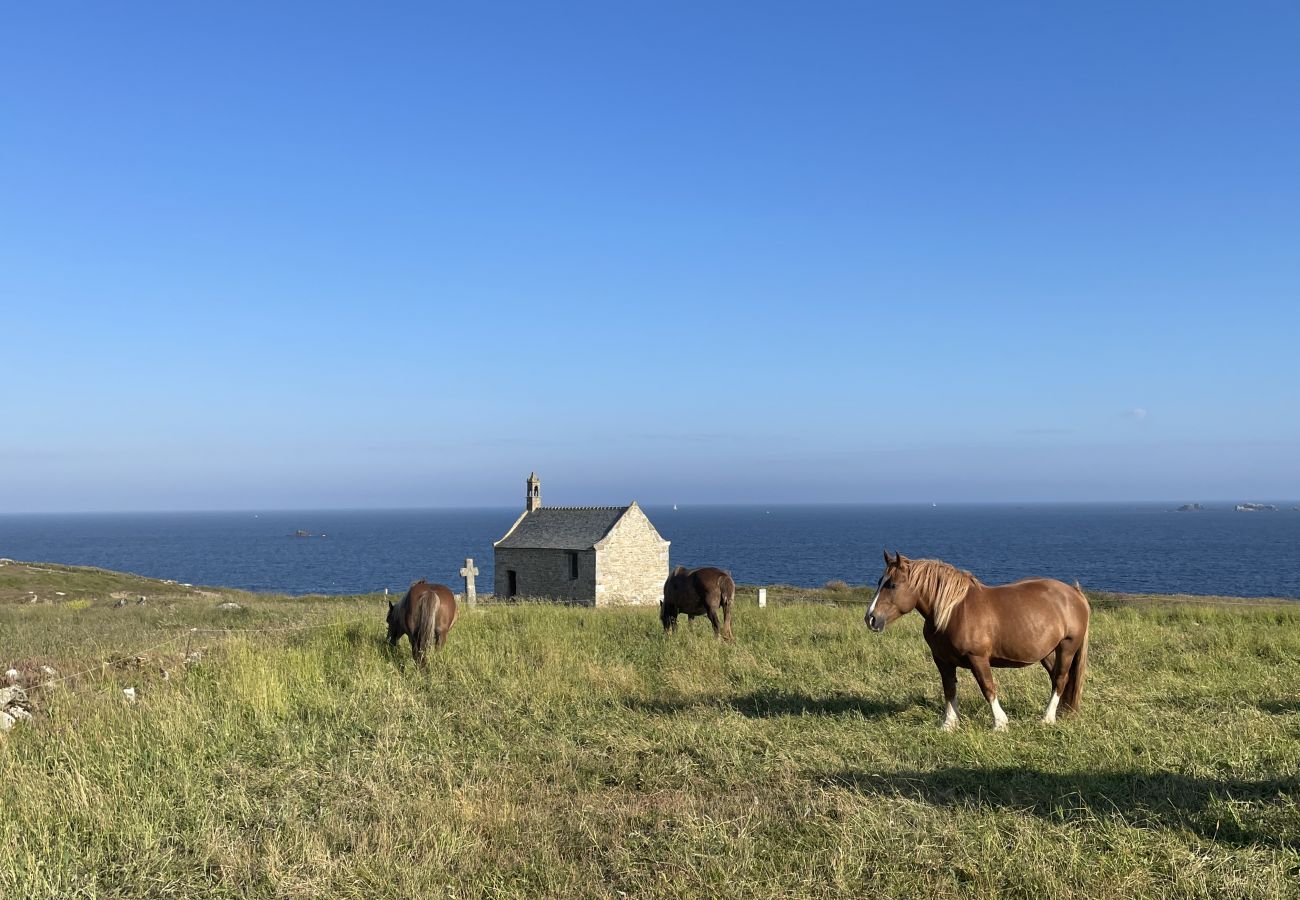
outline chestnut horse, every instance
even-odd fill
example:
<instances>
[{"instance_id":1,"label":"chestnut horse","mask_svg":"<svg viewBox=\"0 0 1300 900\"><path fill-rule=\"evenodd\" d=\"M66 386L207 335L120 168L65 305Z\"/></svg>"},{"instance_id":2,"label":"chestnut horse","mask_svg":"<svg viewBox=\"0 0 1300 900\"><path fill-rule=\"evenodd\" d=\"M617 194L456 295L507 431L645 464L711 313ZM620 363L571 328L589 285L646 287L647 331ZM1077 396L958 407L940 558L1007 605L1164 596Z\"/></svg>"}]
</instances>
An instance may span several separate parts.
<instances>
[{"instance_id":1,"label":"chestnut horse","mask_svg":"<svg viewBox=\"0 0 1300 900\"><path fill-rule=\"evenodd\" d=\"M686 613L691 620L698 615L708 615L715 634L730 642L733 638L731 624L735 585L730 573L715 567L703 567L689 570L682 566L677 566L666 581L660 611L661 621L666 632L674 630L679 613ZM720 622L719 611L723 614Z\"/></svg>"},{"instance_id":2,"label":"chestnut horse","mask_svg":"<svg viewBox=\"0 0 1300 900\"><path fill-rule=\"evenodd\" d=\"M387 616L389 646L395 646L403 635L409 636L413 657L420 666L426 665L426 651L431 637L437 651L443 647L457 616L457 604L453 593L447 586L440 584L429 585L423 578L413 583L400 601L396 603L390 601Z\"/></svg>"},{"instance_id":3,"label":"chestnut horse","mask_svg":"<svg viewBox=\"0 0 1300 900\"><path fill-rule=\"evenodd\" d=\"M1042 722L1054 723L1059 704L1064 711L1076 711L1081 699L1086 669L1090 606L1081 588L1050 579L1027 579L1003 586L987 587L971 574L938 560L910 559L896 553L892 560L887 551L884 556L886 567L864 621L873 631L879 632L890 622L916 608L925 619L923 632L942 680L945 704L941 727L946 731L958 727L956 668L970 669L991 708L995 730L1005 730L1008 720L999 702L991 667L1023 667L1040 661L1051 677L1052 691Z\"/></svg>"}]
</instances>

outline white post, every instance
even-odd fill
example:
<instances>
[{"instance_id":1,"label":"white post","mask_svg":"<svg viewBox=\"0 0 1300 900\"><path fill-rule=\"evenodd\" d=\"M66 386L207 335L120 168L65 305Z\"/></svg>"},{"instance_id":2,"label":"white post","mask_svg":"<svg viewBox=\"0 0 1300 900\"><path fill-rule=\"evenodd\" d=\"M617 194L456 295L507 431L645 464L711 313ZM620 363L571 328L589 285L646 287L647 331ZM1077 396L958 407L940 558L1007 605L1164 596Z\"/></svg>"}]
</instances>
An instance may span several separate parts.
<instances>
[{"instance_id":1,"label":"white post","mask_svg":"<svg viewBox=\"0 0 1300 900\"><path fill-rule=\"evenodd\" d=\"M767 588L758 588L758 606L761 608L765 607L767 603Z\"/></svg>"}]
</instances>

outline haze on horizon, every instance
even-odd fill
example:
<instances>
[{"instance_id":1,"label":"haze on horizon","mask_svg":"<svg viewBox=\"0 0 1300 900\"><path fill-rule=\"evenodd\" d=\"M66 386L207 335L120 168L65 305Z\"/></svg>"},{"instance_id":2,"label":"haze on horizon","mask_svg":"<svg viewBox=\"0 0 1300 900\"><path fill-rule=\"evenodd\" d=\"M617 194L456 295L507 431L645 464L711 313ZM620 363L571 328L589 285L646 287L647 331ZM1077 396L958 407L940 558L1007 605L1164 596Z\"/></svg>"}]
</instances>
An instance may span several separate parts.
<instances>
[{"instance_id":1,"label":"haze on horizon","mask_svg":"<svg viewBox=\"0 0 1300 900\"><path fill-rule=\"evenodd\" d=\"M1290 4L1054 7L945 3L896 9L833 3L810 10L772 3L499 5L461 9L329 3L167 5L6 8L0 49L0 512L513 506L533 469L552 503L1002 502L1096 500L1243 501L1300 498L1300 122L1293 113L1300 86L1300 8Z\"/></svg>"}]
</instances>

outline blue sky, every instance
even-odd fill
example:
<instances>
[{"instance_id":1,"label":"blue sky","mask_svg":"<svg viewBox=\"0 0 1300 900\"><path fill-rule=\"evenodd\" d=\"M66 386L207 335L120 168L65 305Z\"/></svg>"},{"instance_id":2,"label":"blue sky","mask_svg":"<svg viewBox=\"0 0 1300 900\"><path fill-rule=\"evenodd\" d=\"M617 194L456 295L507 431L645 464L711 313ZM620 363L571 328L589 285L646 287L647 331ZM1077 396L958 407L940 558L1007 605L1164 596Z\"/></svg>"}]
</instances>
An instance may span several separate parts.
<instances>
[{"instance_id":1,"label":"blue sky","mask_svg":"<svg viewBox=\"0 0 1300 900\"><path fill-rule=\"evenodd\" d=\"M1300 498L1300 116L1300 8L1293 4L674 4L313 4L7 4L0 25L0 511L514 505L532 468L555 503Z\"/></svg>"}]
</instances>

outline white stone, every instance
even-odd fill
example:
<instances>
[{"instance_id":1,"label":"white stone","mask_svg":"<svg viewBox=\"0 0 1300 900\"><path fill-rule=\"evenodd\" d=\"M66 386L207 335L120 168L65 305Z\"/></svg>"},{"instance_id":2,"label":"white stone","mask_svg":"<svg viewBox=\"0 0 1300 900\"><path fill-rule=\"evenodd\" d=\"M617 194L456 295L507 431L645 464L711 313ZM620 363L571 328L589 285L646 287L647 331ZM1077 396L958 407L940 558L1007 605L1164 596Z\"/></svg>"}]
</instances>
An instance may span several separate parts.
<instances>
[{"instance_id":1,"label":"white stone","mask_svg":"<svg viewBox=\"0 0 1300 900\"><path fill-rule=\"evenodd\" d=\"M41 673L47 676L54 676L58 674L58 672L54 667L47 665L43 665L38 669Z\"/></svg>"},{"instance_id":2,"label":"white stone","mask_svg":"<svg viewBox=\"0 0 1300 900\"><path fill-rule=\"evenodd\" d=\"M122 690L127 701L134 704L137 700L136 689L133 687L129 687Z\"/></svg>"},{"instance_id":3,"label":"white stone","mask_svg":"<svg viewBox=\"0 0 1300 900\"><path fill-rule=\"evenodd\" d=\"M238 610L242 608L238 603L232 602L227 602L219 604L218 609L225 610Z\"/></svg>"},{"instance_id":4,"label":"white stone","mask_svg":"<svg viewBox=\"0 0 1300 900\"><path fill-rule=\"evenodd\" d=\"M14 717L10 715L6 712L0 711L0 732L6 732L12 729L16 721Z\"/></svg>"},{"instance_id":5,"label":"white stone","mask_svg":"<svg viewBox=\"0 0 1300 900\"><path fill-rule=\"evenodd\" d=\"M23 708L14 706L16 707L11 707L5 712L17 721L30 720L32 717L30 712Z\"/></svg>"},{"instance_id":6,"label":"white stone","mask_svg":"<svg viewBox=\"0 0 1300 900\"><path fill-rule=\"evenodd\" d=\"M15 668L10 668L5 673L7 680L12 683L17 681L21 675Z\"/></svg>"}]
</instances>

